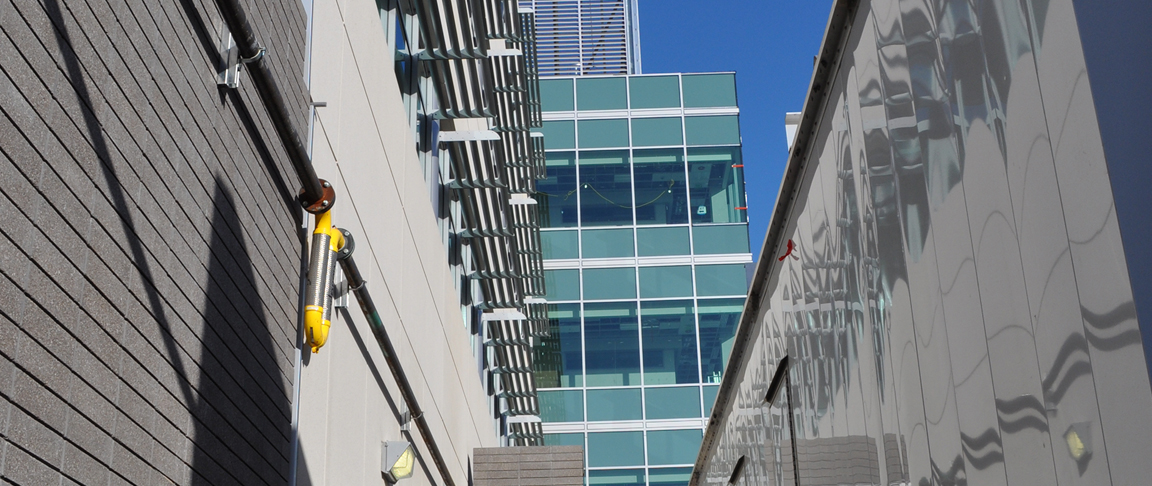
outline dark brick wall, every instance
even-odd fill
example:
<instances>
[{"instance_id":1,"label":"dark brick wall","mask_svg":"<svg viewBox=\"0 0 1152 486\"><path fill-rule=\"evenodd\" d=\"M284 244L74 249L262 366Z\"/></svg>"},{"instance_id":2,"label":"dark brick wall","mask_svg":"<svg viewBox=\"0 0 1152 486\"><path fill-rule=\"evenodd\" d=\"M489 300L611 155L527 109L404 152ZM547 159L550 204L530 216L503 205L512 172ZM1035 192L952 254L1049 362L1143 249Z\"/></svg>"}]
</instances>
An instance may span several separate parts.
<instances>
[{"instance_id":1,"label":"dark brick wall","mask_svg":"<svg viewBox=\"0 0 1152 486\"><path fill-rule=\"evenodd\" d=\"M287 479L291 450L290 405L302 242L294 194L299 185L247 75L238 91L220 90L215 84L217 33L222 22L213 0L0 0L0 476L17 484L283 484ZM303 134L308 96L303 84L305 16L299 1L245 0L270 62Z\"/></svg>"}]
</instances>

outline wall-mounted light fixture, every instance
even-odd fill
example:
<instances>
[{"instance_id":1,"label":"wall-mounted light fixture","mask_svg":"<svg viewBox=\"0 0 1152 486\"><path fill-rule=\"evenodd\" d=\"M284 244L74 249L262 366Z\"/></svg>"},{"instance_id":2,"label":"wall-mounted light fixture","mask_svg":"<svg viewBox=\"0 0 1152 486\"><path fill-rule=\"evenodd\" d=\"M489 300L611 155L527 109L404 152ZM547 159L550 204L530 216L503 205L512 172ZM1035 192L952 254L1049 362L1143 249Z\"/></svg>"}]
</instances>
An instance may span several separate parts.
<instances>
[{"instance_id":1,"label":"wall-mounted light fixture","mask_svg":"<svg viewBox=\"0 0 1152 486\"><path fill-rule=\"evenodd\" d=\"M381 470L387 483L394 483L401 479L410 477L413 473L415 461L414 452L411 443L404 441L387 441L382 443L382 457Z\"/></svg>"}]
</instances>

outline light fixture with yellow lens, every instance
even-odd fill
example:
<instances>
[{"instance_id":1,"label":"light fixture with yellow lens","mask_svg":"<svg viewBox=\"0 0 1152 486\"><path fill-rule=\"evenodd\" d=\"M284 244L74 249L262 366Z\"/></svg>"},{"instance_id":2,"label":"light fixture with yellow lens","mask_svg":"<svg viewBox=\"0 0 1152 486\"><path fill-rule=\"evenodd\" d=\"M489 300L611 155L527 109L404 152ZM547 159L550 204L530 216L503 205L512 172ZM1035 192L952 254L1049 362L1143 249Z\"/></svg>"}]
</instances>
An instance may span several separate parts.
<instances>
[{"instance_id":1,"label":"light fixture with yellow lens","mask_svg":"<svg viewBox=\"0 0 1152 486\"><path fill-rule=\"evenodd\" d=\"M382 443L382 460L381 469L387 483L394 483L401 479L407 478L411 476L414 470L415 460L414 451L410 442L404 441L387 441Z\"/></svg>"}]
</instances>

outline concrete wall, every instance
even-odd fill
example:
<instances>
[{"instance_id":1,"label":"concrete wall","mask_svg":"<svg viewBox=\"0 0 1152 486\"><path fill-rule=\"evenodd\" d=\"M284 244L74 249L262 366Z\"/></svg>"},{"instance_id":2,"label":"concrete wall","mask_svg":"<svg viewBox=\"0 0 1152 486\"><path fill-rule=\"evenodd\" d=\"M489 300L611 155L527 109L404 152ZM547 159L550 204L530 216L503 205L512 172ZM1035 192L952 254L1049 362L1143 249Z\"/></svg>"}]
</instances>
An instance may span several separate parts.
<instances>
[{"instance_id":1,"label":"concrete wall","mask_svg":"<svg viewBox=\"0 0 1152 486\"><path fill-rule=\"evenodd\" d=\"M291 449L290 405L301 249L299 210L293 199L299 186L250 82L231 92L215 85L220 18L213 1L2 0L0 8L0 278L0 475L15 484L284 484L288 478ZM308 97L302 83L305 15L297 2L247 2L257 32L299 127L304 124Z\"/></svg>"},{"instance_id":2,"label":"concrete wall","mask_svg":"<svg viewBox=\"0 0 1152 486\"><path fill-rule=\"evenodd\" d=\"M375 3L369 0L316 0L312 14L311 98L328 106L315 110L313 156L318 174L333 183L338 194L332 223L351 231L356 237L355 255L431 427L434 437L450 465L456 485L467 485L473 448L499 445L498 436L472 350L471 337L462 318L456 289L450 276L447 257L403 107L388 45ZM380 484L380 441L406 439L414 441L419 458L417 472L403 484L441 484L440 478L416 430L401 433L399 423L400 397L367 323L352 298L349 309L337 313L327 345L305 362L301 378L298 484Z\"/></svg>"}]
</instances>

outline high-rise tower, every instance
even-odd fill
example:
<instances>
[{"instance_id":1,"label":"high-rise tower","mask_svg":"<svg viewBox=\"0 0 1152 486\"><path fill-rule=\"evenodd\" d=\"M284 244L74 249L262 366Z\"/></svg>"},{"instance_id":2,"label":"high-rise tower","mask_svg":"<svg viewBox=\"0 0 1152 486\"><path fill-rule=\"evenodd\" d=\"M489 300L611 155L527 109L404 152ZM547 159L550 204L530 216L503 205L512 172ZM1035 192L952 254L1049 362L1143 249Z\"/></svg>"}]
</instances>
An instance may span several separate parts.
<instances>
[{"instance_id":1,"label":"high-rise tower","mask_svg":"<svg viewBox=\"0 0 1152 486\"><path fill-rule=\"evenodd\" d=\"M535 12L539 55L539 71L542 76L614 75L635 74L641 73L639 30L637 0L519 0L520 9L531 9Z\"/></svg>"}]
</instances>

